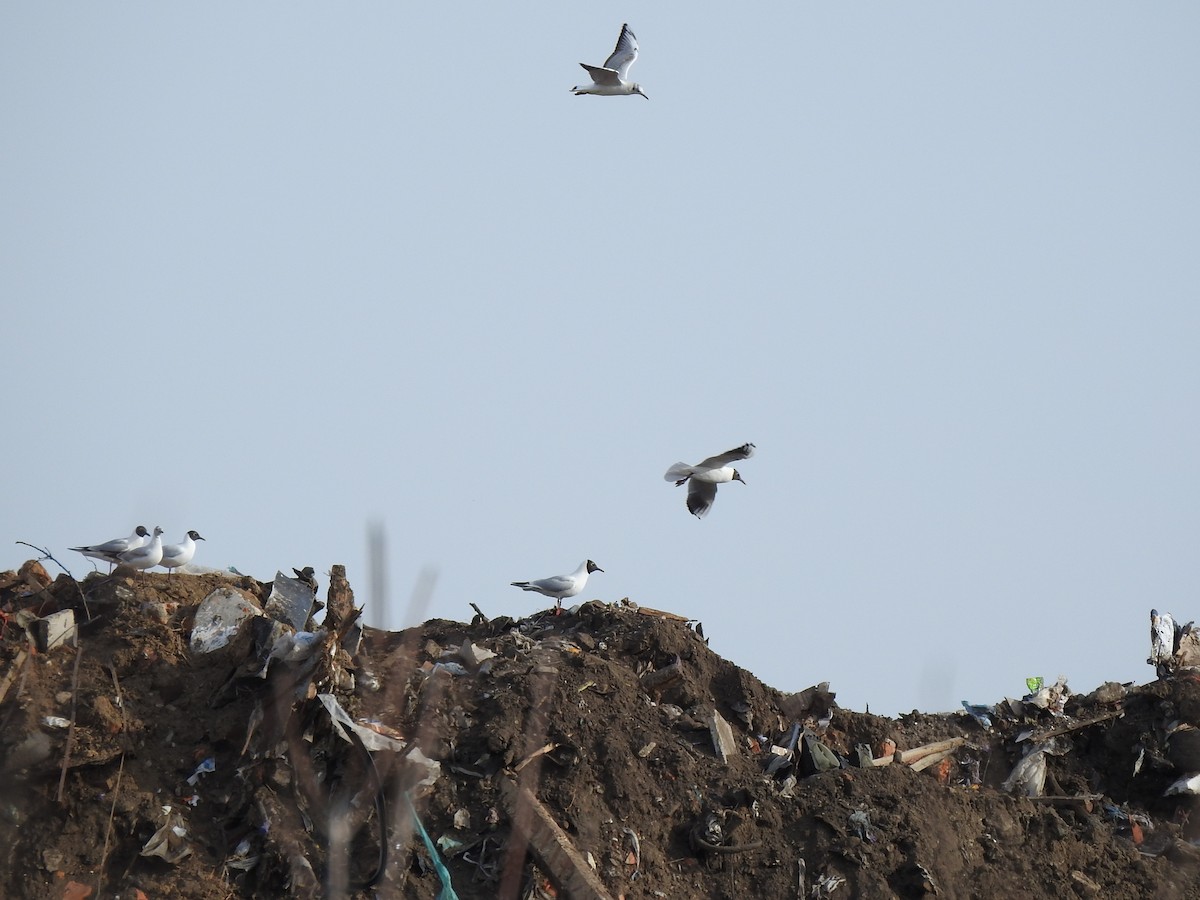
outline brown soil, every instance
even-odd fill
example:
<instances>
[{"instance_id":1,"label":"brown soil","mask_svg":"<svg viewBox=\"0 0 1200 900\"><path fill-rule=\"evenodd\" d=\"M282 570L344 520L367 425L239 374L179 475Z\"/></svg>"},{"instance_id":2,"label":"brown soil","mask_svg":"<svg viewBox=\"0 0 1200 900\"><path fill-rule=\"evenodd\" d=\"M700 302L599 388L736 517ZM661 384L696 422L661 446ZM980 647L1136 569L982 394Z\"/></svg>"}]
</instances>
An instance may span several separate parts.
<instances>
[{"instance_id":1,"label":"brown soil","mask_svg":"<svg viewBox=\"0 0 1200 900\"><path fill-rule=\"evenodd\" d=\"M461 899L604 895L570 887L570 862L516 837L513 820L532 813L506 798L511 785L528 786L607 896L631 898L795 898L803 868L806 897L1200 897L1200 819L1193 825L1194 796L1163 796L1188 763L1164 736L1177 722L1200 724L1200 683L1188 675L1071 698L1062 716L1028 708L994 715L991 730L964 714L879 717L834 706L822 727L821 695L783 695L715 654L685 622L629 607L586 604L573 613L465 624L439 620L396 634L366 629L361 644L327 635L314 652L272 661L264 679L254 626L244 628L229 646L202 657L187 647L196 606L217 587L236 587L261 606L266 588L250 578L116 574L42 584L25 569L0 590L0 766L7 786L0 807L0 895L15 898L114 897L199 898L322 896L437 898L441 889L435 861L411 823L409 796ZM864 743L877 758L890 738L900 751L949 738L966 738L949 759L919 772L905 764L810 771L804 759L765 775L771 752L800 720L845 762ZM407 749L375 751L378 793L361 747L338 737L315 694L329 692L354 719L370 719L396 730ZM1020 733L1078 726L1051 740L1044 798L1015 797L1000 788L1021 755ZM24 628L30 616L76 609L80 644L36 654ZM733 740L729 759L719 761L710 727L714 712L730 724ZM376 885L358 887L376 867L381 821L387 824L388 860ZM441 765L430 788L418 784L430 768L405 755L415 748ZM368 820L357 836L336 827L356 817L337 804L344 798ZM167 836L166 857L141 855L156 833ZM497 655L485 661L458 653L466 641ZM345 594L327 599L342 619L354 619ZM208 758L215 770L192 777Z\"/></svg>"}]
</instances>

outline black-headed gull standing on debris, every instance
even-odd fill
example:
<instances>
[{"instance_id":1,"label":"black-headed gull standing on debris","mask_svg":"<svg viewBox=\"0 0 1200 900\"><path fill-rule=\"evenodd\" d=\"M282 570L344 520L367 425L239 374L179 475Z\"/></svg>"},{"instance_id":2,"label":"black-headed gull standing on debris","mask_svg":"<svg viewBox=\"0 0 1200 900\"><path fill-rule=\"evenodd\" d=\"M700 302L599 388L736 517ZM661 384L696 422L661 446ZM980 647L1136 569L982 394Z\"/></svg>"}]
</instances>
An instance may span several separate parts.
<instances>
[{"instance_id":1,"label":"black-headed gull standing on debris","mask_svg":"<svg viewBox=\"0 0 1200 900\"><path fill-rule=\"evenodd\" d=\"M167 569L170 575L174 568L182 567L190 562L194 556L197 548L196 541L205 540L196 530L189 530L179 543L163 545L161 558L158 564Z\"/></svg>"},{"instance_id":2,"label":"black-headed gull standing on debris","mask_svg":"<svg viewBox=\"0 0 1200 900\"><path fill-rule=\"evenodd\" d=\"M638 94L648 99L638 84L627 80L629 70L638 57L638 46L636 37L627 24L624 23L614 50L602 67L580 64L592 77L593 83L589 85L575 86L571 89L575 95L589 94L610 96Z\"/></svg>"},{"instance_id":3,"label":"black-headed gull standing on debris","mask_svg":"<svg viewBox=\"0 0 1200 900\"><path fill-rule=\"evenodd\" d=\"M86 556L110 563L110 567L119 561L119 554L145 545L150 539L149 531L143 526L138 525L132 534L125 538L114 539L100 544L69 548Z\"/></svg>"},{"instance_id":4,"label":"black-headed gull standing on debris","mask_svg":"<svg viewBox=\"0 0 1200 900\"><path fill-rule=\"evenodd\" d=\"M159 564L163 553L162 539L163 529L156 525L151 540L143 546L119 554L117 558L119 563L140 570L148 570Z\"/></svg>"},{"instance_id":5,"label":"black-headed gull standing on debris","mask_svg":"<svg viewBox=\"0 0 1200 900\"><path fill-rule=\"evenodd\" d=\"M561 608L562 600L579 594L585 587L588 577L592 572L605 571L588 558L572 574L556 576L533 581L511 582L512 586L516 586L525 591L537 592L557 600L557 607Z\"/></svg>"},{"instance_id":6,"label":"black-headed gull standing on debris","mask_svg":"<svg viewBox=\"0 0 1200 900\"><path fill-rule=\"evenodd\" d=\"M747 443L739 447L706 459L695 465L679 462L669 468L664 477L668 481L672 481L678 486L690 481L687 499L687 509L698 518L703 518L708 512L716 496L718 484L734 481L745 483L738 470L731 467L729 463L751 457L756 446L752 443Z\"/></svg>"}]
</instances>

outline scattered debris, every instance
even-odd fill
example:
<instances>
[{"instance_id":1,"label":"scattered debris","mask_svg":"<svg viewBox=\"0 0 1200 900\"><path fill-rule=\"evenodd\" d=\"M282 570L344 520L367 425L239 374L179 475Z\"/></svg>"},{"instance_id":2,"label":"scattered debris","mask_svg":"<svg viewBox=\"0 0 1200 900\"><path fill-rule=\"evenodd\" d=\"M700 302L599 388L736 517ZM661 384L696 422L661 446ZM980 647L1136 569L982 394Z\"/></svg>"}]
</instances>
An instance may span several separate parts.
<instances>
[{"instance_id":1,"label":"scattered debris","mask_svg":"<svg viewBox=\"0 0 1200 900\"><path fill-rule=\"evenodd\" d=\"M164 821L144 845L140 855L144 857L156 856L173 865L177 864L193 852L181 815L170 806L163 807Z\"/></svg>"},{"instance_id":2,"label":"scattered debris","mask_svg":"<svg viewBox=\"0 0 1200 900\"><path fill-rule=\"evenodd\" d=\"M33 621L31 627L35 639L37 650L42 653L48 653L61 646L75 646L77 634L75 612L71 609L64 609Z\"/></svg>"},{"instance_id":3,"label":"scattered debris","mask_svg":"<svg viewBox=\"0 0 1200 900\"><path fill-rule=\"evenodd\" d=\"M244 621L252 617L263 615L263 611L242 591L231 587L220 587L205 597L196 611L189 644L193 653L209 653L227 645L238 632Z\"/></svg>"},{"instance_id":4,"label":"scattered debris","mask_svg":"<svg viewBox=\"0 0 1200 900\"><path fill-rule=\"evenodd\" d=\"M633 856L633 870L628 877L630 881L636 880L641 874L641 854L640 841L636 832L632 828L625 827L621 830L629 839L631 847L631 852Z\"/></svg>"},{"instance_id":5,"label":"scattered debris","mask_svg":"<svg viewBox=\"0 0 1200 900\"><path fill-rule=\"evenodd\" d=\"M311 568L304 570L310 573L307 578L286 576L281 572L277 572L271 584L271 592L263 608L264 614L274 620L288 625L296 631L306 631L316 598L311 580Z\"/></svg>"},{"instance_id":6,"label":"scattered debris","mask_svg":"<svg viewBox=\"0 0 1200 900\"><path fill-rule=\"evenodd\" d=\"M364 628L343 568L333 567L323 623L310 568L265 584L232 573L105 575L47 580L31 566L0 576L0 763L8 779L0 820L7 865L0 893L16 896L112 895L157 897L404 896L414 900L563 897L657 898L1028 895L1031 866L1042 896L1187 896L1200 872L1200 818L1190 815L1200 773L1200 682L1187 654L1200 635L1169 617L1170 648L1151 652L1158 679L1144 686L1110 682L1085 695L1036 677L1024 682L1025 695L943 714L910 714L893 720L839 708L827 682L785 696L710 651L685 617L644 607L591 601L559 615L548 609L523 619L475 612L470 624L438 620L395 634ZM38 649L33 622L79 620L75 651Z\"/></svg>"},{"instance_id":7,"label":"scattered debris","mask_svg":"<svg viewBox=\"0 0 1200 900\"><path fill-rule=\"evenodd\" d=\"M737 746L730 725L716 710L709 713L707 721L717 758L724 764L738 753Z\"/></svg>"}]
</instances>

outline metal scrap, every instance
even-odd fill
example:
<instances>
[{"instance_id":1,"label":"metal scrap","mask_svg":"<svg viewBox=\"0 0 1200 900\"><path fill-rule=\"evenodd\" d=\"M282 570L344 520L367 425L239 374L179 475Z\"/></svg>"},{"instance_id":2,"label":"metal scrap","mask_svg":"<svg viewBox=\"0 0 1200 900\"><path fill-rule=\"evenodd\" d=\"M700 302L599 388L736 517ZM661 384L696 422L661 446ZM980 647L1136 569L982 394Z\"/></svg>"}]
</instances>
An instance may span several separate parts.
<instances>
[{"instance_id":1,"label":"metal scrap","mask_svg":"<svg viewBox=\"0 0 1200 900\"><path fill-rule=\"evenodd\" d=\"M633 854L635 859L635 868L633 872L630 876L631 881L635 880L641 876L641 862L640 841L635 831L627 827L623 827L622 832L629 837Z\"/></svg>"}]
</instances>

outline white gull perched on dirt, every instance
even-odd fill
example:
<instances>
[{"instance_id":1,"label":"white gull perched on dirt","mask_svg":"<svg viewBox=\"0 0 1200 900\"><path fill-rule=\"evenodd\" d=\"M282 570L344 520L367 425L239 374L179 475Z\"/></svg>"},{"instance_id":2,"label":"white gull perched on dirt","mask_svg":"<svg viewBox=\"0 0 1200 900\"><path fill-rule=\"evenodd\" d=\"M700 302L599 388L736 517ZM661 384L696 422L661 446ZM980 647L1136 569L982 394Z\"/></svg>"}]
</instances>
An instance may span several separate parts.
<instances>
[{"instance_id":1,"label":"white gull perched on dirt","mask_svg":"<svg viewBox=\"0 0 1200 900\"><path fill-rule=\"evenodd\" d=\"M562 600L579 594L585 587L588 577L592 572L605 571L588 558L572 574L555 576L533 581L511 582L512 586L516 586L525 591L537 592L557 600L557 606L561 608Z\"/></svg>"},{"instance_id":2,"label":"white gull perched on dirt","mask_svg":"<svg viewBox=\"0 0 1200 900\"><path fill-rule=\"evenodd\" d=\"M139 525L129 537L114 539L100 544L69 548L86 556L108 562L110 566L119 561L118 557L120 553L139 548L149 542L150 538L148 530L143 526Z\"/></svg>"},{"instance_id":3,"label":"white gull perched on dirt","mask_svg":"<svg viewBox=\"0 0 1200 900\"><path fill-rule=\"evenodd\" d=\"M142 570L150 569L159 564L162 557L163 549L161 536L163 532L162 527L156 526L151 540L143 546L123 552L116 557L119 564Z\"/></svg>"},{"instance_id":4,"label":"white gull perched on dirt","mask_svg":"<svg viewBox=\"0 0 1200 900\"><path fill-rule=\"evenodd\" d=\"M610 96L638 94L648 99L638 84L627 80L629 70L638 57L638 46L636 37L627 24L624 23L614 50L601 68L582 63L580 64L591 76L593 81L591 85L574 86L571 90L577 95L589 94Z\"/></svg>"},{"instance_id":5,"label":"white gull perched on dirt","mask_svg":"<svg viewBox=\"0 0 1200 900\"><path fill-rule=\"evenodd\" d=\"M718 484L734 481L745 483L738 470L731 467L729 463L751 457L756 446L752 443L747 443L737 448L708 458L695 465L679 462L670 467L663 478L668 481L672 481L678 486L690 481L687 499L687 509L698 518L704 518L715 500Z\"/></svg>"},{"instance_id":6,"label":"white gull perched on dirt","mask_svg":"<svg viewBox=\"0 0 1200 900\"><path fill-rule=\"evenodd\" d=\"M205 540L196 530L189 530L179 543L163 545L161 558L158 564L168 570L169 575L173 569L189 564L196 552L196 540Z\"/></svg>"}]
</instances>

